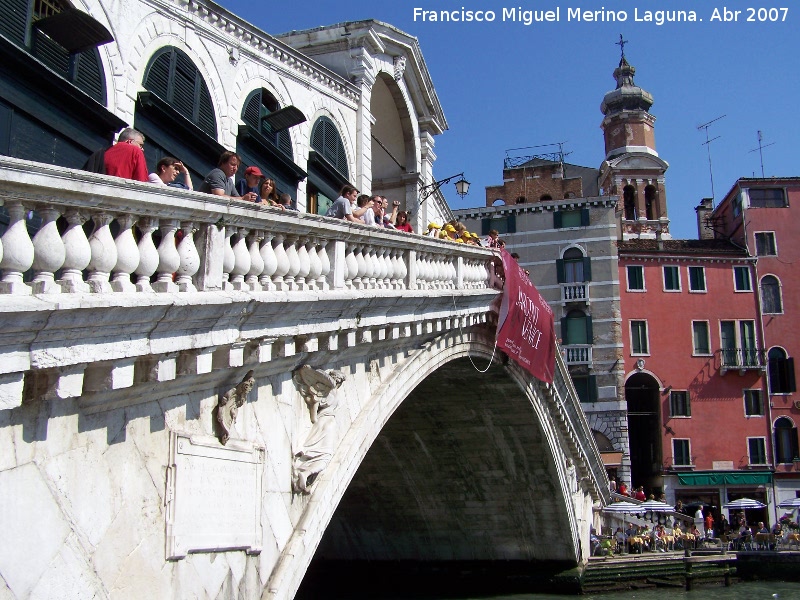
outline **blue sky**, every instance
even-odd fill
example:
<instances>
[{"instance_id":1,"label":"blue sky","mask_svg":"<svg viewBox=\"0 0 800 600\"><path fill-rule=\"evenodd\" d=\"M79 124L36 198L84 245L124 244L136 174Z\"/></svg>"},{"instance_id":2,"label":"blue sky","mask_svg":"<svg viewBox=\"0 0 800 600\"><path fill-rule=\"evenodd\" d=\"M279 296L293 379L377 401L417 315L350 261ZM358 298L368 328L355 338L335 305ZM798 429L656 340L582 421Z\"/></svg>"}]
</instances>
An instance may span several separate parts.
<instances>
[{"instance_id":1,"label":"blue sky","mask_svg":"<svg viewBox=\"0 0 800 600\"><path fill-rule=\"evenodd\" d=\"M564 142L567 162L598 168L604 157L600 105L604 94L616 86L611 74L619 61L619 34L628 41L624 53L636 70L635 83L653 94L657 151L670 165L665 182L673 237L696 238L695 206L711 192L706 136L697 126L726 114L710 127L711 149L715 196L719 201L739 177L761 176L757 132L761 130L765 176L800 176L800 123L797 106L800 102L800 7L794 2L776 0L789 11L767 11L777 6L764 0L731 0L717 4L703 0L611 0L596 3L562 0L517 2L426 0L353 0L346 2L305 0L300 10L249 0L222 0L221 5L270 34L369 18L384 21L418 38L450 129L436 138L434 173L439 179L463 171L472 185L469 195L460 200L451 186L443 190L452 208L485 205L485 186L502 184L502 163L508 149ZM424 10L492 10L497 14L494 23L432 23L413 20L415 6ZM503 7L527 10L560 10L560 22L526 24L501 20ZM567 9L626 11L626 22L567 21ZM634 20L636 8L641 19L647 11L695 11L698 21L657 24ZM742 11L737 21L711 22L714 8ZM759 16L779 20L758 22ZM752 5L754 22L747 21Z\"/></svg>"}]
</instances>

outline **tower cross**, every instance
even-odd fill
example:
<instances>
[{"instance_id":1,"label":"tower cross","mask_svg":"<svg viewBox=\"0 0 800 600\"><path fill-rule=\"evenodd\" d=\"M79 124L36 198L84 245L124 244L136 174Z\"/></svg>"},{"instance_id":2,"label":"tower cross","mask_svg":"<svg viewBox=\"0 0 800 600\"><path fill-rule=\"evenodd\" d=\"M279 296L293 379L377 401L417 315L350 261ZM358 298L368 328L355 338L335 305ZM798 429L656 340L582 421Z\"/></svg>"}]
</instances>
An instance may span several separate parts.
<instances>
[{"instance_id":1,"label":"tower cross","mask_svg":"<svg viewBox=\"0 0 800 600\"><path fill-rule=\"evenodd\" d=\"M621 58L625 59L624 58L624 45L630 42L627 42L629 41L623 39L623 35L621 33L619 37L619 42L616 42L615 45L619 45L621 49Z\"/></svg>"}]
</instances>

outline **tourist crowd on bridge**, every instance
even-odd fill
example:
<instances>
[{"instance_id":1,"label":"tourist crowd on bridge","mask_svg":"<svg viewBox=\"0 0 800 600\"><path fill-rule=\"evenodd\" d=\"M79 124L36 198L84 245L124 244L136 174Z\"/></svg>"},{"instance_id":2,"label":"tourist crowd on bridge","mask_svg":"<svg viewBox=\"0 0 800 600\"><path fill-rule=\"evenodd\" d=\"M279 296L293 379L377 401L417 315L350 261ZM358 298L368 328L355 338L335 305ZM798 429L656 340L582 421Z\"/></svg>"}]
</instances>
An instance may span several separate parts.
<instances>
[{"instance_id":1,"label":"tourist crowd on bridge","mask_svg":"<svg viewBox=\"0 0 800 600\"><path fill-rule=\"evenodd\" d=\"M148 173L143 149L146 136L132 128L126 128L118 135L117 142L113 146L99 150L91 155L84 166L86 170L159 185L193 190L192 181L188 169L179 159L168 156L159 159L154 172ZM259 167L251 165L246 168L242 180L234 180L243 160L236 152L225 151L220 156L216 167L207 174L198 191L289 211L296 210L290 195L277 189L275 180L264 175ZM390 201L386 196L361 194L353 185L343 185L339 196L329 207L325 216L366 225L414 233L408 212L401 210L399 200ZM424 235L457 243L500 249L506 248L496 229L489 231L487 237L482 239L478 234L471 232L459 221L453 220L443 224L430 222Z\"/></svg>"}]
</instances>

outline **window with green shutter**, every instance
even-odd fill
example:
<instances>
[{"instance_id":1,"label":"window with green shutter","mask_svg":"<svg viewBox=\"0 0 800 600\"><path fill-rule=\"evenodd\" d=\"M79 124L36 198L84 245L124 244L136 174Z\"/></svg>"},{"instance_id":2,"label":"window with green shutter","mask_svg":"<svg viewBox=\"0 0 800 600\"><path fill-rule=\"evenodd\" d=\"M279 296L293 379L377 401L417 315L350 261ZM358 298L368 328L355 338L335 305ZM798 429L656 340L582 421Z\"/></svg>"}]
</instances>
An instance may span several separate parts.
<instances>
[{"instance_id":1,"label":"window with green shutter","mask_svg":"<svg viewBox=\"0 0 800 600\"><path fill-rule=\"evenodd\" d=\"M152 58L146 70L144 85L146 89L156 95L208 135L216 139L217 131L215 115L209 90L201 74L190 58L180 49L173 47L166 47L159 50Z\"/></svg>"},{"instance_id":2,"label":"window with green shutter","mask_svg":"<svg viewBox=\"0 0 800 600\"><path fill-rule=\"evenodd\" d=\"M349 170L345 150L338 129L332 120L325 116L321 116L317 120L312 128L310 144L312 149L324 157L345 179L349 179Z\"/></svg>"}]
</instances>

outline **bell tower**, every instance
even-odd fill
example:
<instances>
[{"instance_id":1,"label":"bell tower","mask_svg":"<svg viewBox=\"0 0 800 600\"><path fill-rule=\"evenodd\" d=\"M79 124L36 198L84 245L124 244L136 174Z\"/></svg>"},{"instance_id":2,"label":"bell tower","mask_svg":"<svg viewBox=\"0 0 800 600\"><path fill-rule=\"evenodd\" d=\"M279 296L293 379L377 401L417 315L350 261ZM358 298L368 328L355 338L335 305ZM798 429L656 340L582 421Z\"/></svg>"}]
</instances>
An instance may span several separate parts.
<instances>
[{"instance_id":1,"label":"bell tower","mask_svg":"<svg viewBox=\"0 0 800 600\"><path fill-rule=\"evenodd\" d=\"M618 196L618 212L620 216L623 239L642 238L670 238L664 175L669 165L659 157L655 147L655 118L649 111L653 103L652 94L634 84L635 68L627 62L624 52L624 46L627 42L620 36L621 57L618 66L613 73L617 88L605 94L600 107L604 116L601 126L604 137L606 155L600 169L599 183L604 194Z\"/></svg>"}]
</instances>

